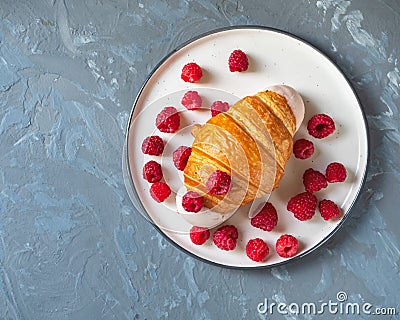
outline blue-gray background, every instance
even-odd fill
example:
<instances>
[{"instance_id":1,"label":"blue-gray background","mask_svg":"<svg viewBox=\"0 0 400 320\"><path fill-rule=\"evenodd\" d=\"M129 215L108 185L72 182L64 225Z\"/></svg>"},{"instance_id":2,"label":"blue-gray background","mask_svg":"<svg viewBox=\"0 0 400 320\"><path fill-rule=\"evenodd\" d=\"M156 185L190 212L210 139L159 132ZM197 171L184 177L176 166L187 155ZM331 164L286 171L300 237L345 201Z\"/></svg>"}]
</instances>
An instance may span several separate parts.
<instances>
[{"instance_id":1,"label":"blue-gray background","mask_svg":"<svg viewBox=\"0 0 400 320\"><path fill-rule=\"evenodd\" d=\"M316 316L258 315L257 306L262 301L293 303L335 301L337 292L346 291L349 302L369 302L375 306L396 307L399 313L400 219L399 101L400 4L398 0L354 0L226 1L184 0L164 1L96 0L1 0L0 7L0 319L262 319L267 318L312 319ZM314 44L335 61L351 81L362 102L369 123L371 153L368 177L361 195L343 229L322 248L298 262L270 270L245 271L224 269L195 260L172 246L134 210L125 191L121 170L121 160L125 131L132 103L141 85L157 62L177 46L191 38L214 28L240 24L260 24L288 31ZM352 317L324 314L326 319ZM360 316L356 319L380 318Z\"/></svg>"}]
</instances>

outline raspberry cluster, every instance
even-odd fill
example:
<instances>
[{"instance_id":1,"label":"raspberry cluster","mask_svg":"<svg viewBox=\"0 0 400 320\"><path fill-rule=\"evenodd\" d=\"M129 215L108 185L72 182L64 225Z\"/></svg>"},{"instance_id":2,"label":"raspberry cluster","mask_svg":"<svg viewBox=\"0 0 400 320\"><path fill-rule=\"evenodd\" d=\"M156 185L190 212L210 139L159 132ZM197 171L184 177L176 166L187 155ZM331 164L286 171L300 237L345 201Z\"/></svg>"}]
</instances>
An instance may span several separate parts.
<instances>
[{"instance_id":1,"label":"raspberry cluster","mask_svg":"<svg viewBox=\"0 0 400 320\"><path fill-rule=\"evenodd\" d=\"M289 201L287 206L287 210L292 212L296 218L302 221L311 219L314 216L317 204L321 215L324 220L329 220L339 216L341 212L339 207L332 200L324 199L318 202L317 197L313 194L327 187L329 183L344 182L347 176L347 171L343 164L336 162L332 162L327 167L325 171L325 175L318 171L310 168L305 171L303 175L303 182L306 192L301 193L292 197Z\"/></svg>"},{"instance_id":2,"label":"raspberry cluster","mask_svg":"<svg viewBox=\"0 0 400 320\"><path fill-rule=\"evenodd\" d=\"M229 54L228 61L228 67L231 72L243 72L248 70L249 64L249 60L245 52L239 49L236 49ZM203 69L198 63L194 62L189 62L183 66L181 73L181 79L186 82L195 83L199 81L203 76Z\"/></svg>"}]
</instances>

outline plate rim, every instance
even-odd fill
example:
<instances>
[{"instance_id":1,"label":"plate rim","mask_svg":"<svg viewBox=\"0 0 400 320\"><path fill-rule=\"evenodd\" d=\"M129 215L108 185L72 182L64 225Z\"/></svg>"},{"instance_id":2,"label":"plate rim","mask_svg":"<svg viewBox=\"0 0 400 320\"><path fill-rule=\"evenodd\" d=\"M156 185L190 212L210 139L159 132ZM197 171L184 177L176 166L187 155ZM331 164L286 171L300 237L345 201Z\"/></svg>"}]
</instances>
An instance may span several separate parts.
<instances>
[{"instance_id":1,"label":"plate rim","mask_svg":"<svg viewBox=\"0 0 400 320\"><path fill-rule=\"evenodd\" d=\"M213 29L195 36L184 42L172 50L159 61L152 69L145 79L138 91L132 106L126 129L125 138L125 142L123 147L122 166L124 184L129 197L133 205L139 212L144 220L149 223L170 243L175 247L184 253L196 259L211 265L229 269L244 270L255 270L275 268L289 263L293 263L314 252L328 242L342 227L350 215L354 206L359 199L362 190L364 189L369 168L370 162L370 133L366 114L360 99L358 95L350 81L339 66L325 53L320 49L302 38L290 32L269 26L259 25L232 25ZM343 216L341 220L335 228L319 242L311 248L293 257L274 264L256 266L236 266L219 263L200 256L182 247L174 241L156 224L152 220L141 202L136 190L130 170L130 166L128 154L128 144L130 128L132 124L134 112L140 97L148 83L156 71L173 55L188 45L207 36L231 30L245 30L243 29L269 31L279 33L301 42L313 49L326 58L336 69L346 81L356 99L363 118L364 127L366 134L366 164L362 176L360 185L352 202L351 202L347 211ZM143 217L144 213L148 218Z\"/></svg>"}]
</instances>

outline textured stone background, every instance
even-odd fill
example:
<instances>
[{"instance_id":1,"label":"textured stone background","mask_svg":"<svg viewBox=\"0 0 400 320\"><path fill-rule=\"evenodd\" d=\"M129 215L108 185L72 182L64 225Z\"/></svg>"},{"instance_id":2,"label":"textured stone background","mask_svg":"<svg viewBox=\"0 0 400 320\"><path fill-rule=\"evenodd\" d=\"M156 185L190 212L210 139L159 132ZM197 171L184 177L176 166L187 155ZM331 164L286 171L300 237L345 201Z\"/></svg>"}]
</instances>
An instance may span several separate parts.
<instances>
[{"instance_id":1,"label":"textured stone background","mask_svg":"<svg viewBox=\"0 0 400 320\"><path fill-rule=\"evenodd\" d=\"M275 303L336 301L336 292L345 291L350 302L369 302L375 306L396 307L399 313L400 221L399 98L400 4L398 0L345 0L234 1L176 0L172 1L86 0L2 0L0 4L0 319L278 319L316 319L316 316L269 316L258 314L256 306L266 298ZM340 232L322 248L298 262L270 270L244 271L222 269L196 260L182 253L170 244L134 210L125 191L121 170L121 159L125 130L132 103L143 81L157 62L178 45L194 36L219 27L240 24L260 24L288 31L303 38L319 48L336 62L348 77L359 95L368 118L371 142L370 167L365 187L349 218ZM324 319L343 319L351 317L325 314ZM358 315L357 319L380 319ZM399 315L385 318L399 319Z\"/></svg>"}]
</instances>

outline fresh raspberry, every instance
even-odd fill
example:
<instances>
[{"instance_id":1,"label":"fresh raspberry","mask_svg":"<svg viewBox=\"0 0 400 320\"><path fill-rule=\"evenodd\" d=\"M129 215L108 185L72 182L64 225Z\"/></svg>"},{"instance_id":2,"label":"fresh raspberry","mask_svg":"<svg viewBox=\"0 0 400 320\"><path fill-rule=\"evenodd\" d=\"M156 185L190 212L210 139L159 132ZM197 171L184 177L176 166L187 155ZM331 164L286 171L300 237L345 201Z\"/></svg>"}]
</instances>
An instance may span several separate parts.
<instances>
[{"instance_id":1,"label":"fresh raspberry","mask_svg":"<svg viewBox=\"0 0 400 320\"><path fill-rule=\"evenodd\" d=\"M162 168L160 164L153 160L151 160L144 165L143 170L143 178L149 182L152 183L160 181L163 177Z\"/></svg>"},{"instance_id":2,"label":"fresh raspberry","mask_svg":"<svg viewBox=\"0 0 400 320\"><path fill-rule=\"evenodd\" d=\"M246 246L246 253L248 257L252 260L257 262L261 262L264 261L269 252L269 248L267 244L261 239L260 238L250 239Z\"/></svg>"},{"instance_id":3,"label":"fresh raspberry","mask_svg":"<svg viewBox=\"0 0 400 320\"><path fill-rule=\"evenodd\" d=\"M202 76L202 71L201 67L197 64L193 62L187 64L183 67L181 75L181 79L185 81L186 82L194 83L198 81Z\"/></svg>"},{"instance_id":4,"label":"fresh raspberry","mask_svg":"<svg viewBox=\"0 0 400 320\"><path fill-rule=\"evenodd\" d=\"M235 50L230 54L228 62L229 66L229 70L232 72L239 72L246 71L248 68L249 63L248 60L247 56L243 51L239 50Z\"/></svg>"},{"instance_id":5,"label":"fresh raspberry","mask_svg":"<svg viewBox=\"0 0 400 320\"><path fill-rule=\"evenodd\" d=\"M191 191L189 191L183 196L182 201L182 205L186 212L198 212L202 209L204 201L202 196L195 192Z\"/></svg>"},{"instance_id":6,"label":"fresh raspberry","mask_svg":"<svg viewBox=\"0 0 400 320\"><path fill-rule=\"evenodd\" d=\"M206 187L208 191L210 194L221 195L225 194L229 191L231 184L231 177L227 173L220 170L216 170L211 174L206 183Z\"/></svg>"},{"instance_id":7,"label":"fresh raspberry","mask_svg":"<svg viewBox=\"0 0 400 320\"><path fill-rule=\"evenodd\" d=\"M158 114L156 118L156 127L162 132L168 133L172 133L176 132L179 128L180 124L180 116L176 108L171 106L167 107L166 107L159 113Z\"/></svg>"},{"instance_id":8,"label":"fresh raspberry","mask_svg":"<svg viewBox=\"0 0 400 320\"><path fill-rule=\"evenodd\" d=\"M212 117L213 117L220 113L228 111L230 107L228 103L227 102L219 101L220 100L213 102L211 106L211 111Z\"/></svg>"},{"instance_id":9,"label":"fresh raspberry","mask_svg":"<svg viewBox=\"0 0 400 320\"><path fill-rule=\"evenodd\" d=\"M161 137L157 136L150 136L146 138L145 138L143 142L142 143L142 152L145 154L157 156L161 155L164 149L164 143Z\"/></svg>"},{"instance_id":10,"label":"fresh raspberry","mask_svg":"<svg viewBox=\"0 0 400 320\"><path fill-rule=\"evenodd\" d=\"M320 139L328 136L334 132L335 128L335 124L332 118L329 116L325 114L316 114L309 120L307 125L307 129L310 135L316 138Z\"/></svg>"},{"instance_id":11,"label":"fresh raspberry","mask_svg":"<svg viewBox=\"0 0 400 320\"><path fill-rule=\"evenodd\" d=\"M226 250L227 251L232 250L236 247L236 243L238 236L238 232L235 226L231 225L227 225L220 227L214 232L213 237L213 241L216 246L222 250Z\"/></svg>"},{"instance_id":12,"label":"fresh raspberry","mask_svg":"<svg viewBox=\"0 0 400 320\"><path fill-rule=\"evenodd\" d=\"M184 170L185 167L188 161L188 159L191 153L192 148L185 146L179 146L173 153L173 160L175 167L179 170Z\"/></svg>"},{"instance_id":13,"label":"fresh raspberry","mask_svg":"<svg viewBox=\"0 0 400 320\"><path fill-rule=\"evenodd\" d=\"M311 157L314 152L314 146L312 142L308 140L304 139L299 139L294 143L293 148L293 152L295 157L303 160L308 158Z\"/></svg>"},{"instance_id":14,"label":"fresh raspberry","mask_svg":"<svg viewBox=\"0 0 400 320\"><path fill-rule=\"evenodd\" d=\"M182 105L189 110L196 110L200 108L202 104L202 99L200 95L199 95L197 91L187 91L184 95L181 101Z\"/></svg>"},{"instance_id":15,"label":"fresh raspberry","mask_svg":"<svg viewBox=\"0 0 400 320\"><path fill-rule=\"evenodd\" d=\"M297 254L299 245L298 240L293 236L292 235L284 234L284 235L280 236L276 242L276 251L278 255L284 258L289 258L294 256Z\"/></svg>"},{"instance_id":16,"label":"fresh raspberry","mask_svg":"<svg viewBox=\"0 0 400 320\"><path fill-rule=\"evenodd\" d=\"M265 231L270 231L276 226L278 221L278 217L277 212L275 208L271 203L267 202L266 202L262 209L251 219L251 225L257 228L259 228Z\"/></svg>"},{"instance_id":17,"label":"fresh raspberry","mask_svg":"<svg viewBox=\"0 0 400 320\"><path fill-rule=\"evenodd\" d=\"M150 193L154 200L158 202L163 202L171 193L170 187L165 183L163 182L157 182L153 184L152 184L150 188Z\"/></svg>"},{"instance_id":18,"label":"fresh raspberry","mask_svg":"<svg viewBox=\"0 0 400 320\"><path fill-rule=\"evenodd\" d=\"M325 176L328 182L331 183L338 182L344 182L347 176L346 168L342 164L337 162L333 162L328 165L326 169Z\"/></svg>"},{"instance_id":19,"label":"fresh raspberry","mask_svg":"<svg viewBox=\"0 0 400 320\"><path fill-rule=\"evenodd\" d=\"M314 216L317 204L317 199L312 193L304 192L299 194L292 197L289 201L287 205L287 210L292 212L297 219L301 221L308 220Z\"/></svg>"},{"instance_id":20,"label":"fresh raspberry","mask_svg":"<svg viewBox=\"0 0 400 320\"><path fill-rule=\"evenodd\" d=\"M320 213L324 220L329 220L334 218L340 215L340 209L333 201L325 199L319 202L319 209Z\"/></svg>"},{"instance_id":21,"label":"fresh raspberry","mask_svg":"<svg viewBox=\"0 0 400 320\"><path fill-rule=\"evenodd\" d=\"M303 177L303 183L307 192L313 193L327 187L328 184L325 177L321 172L314 170L311 167L304 172Z\"/></svg>"},{"instance_id":22,"label":"fresh raspberry","mask_svg":"<svg viewBox=\"0 0 400 320\"><path fill-rule=\"evenodd\" d=\"M203 227L193 226L190 230L190 238L193 243L197 245L201 245L205 243L208 239L210 237L210 233L208 229Z\"/></svg>"}]
</instances>

